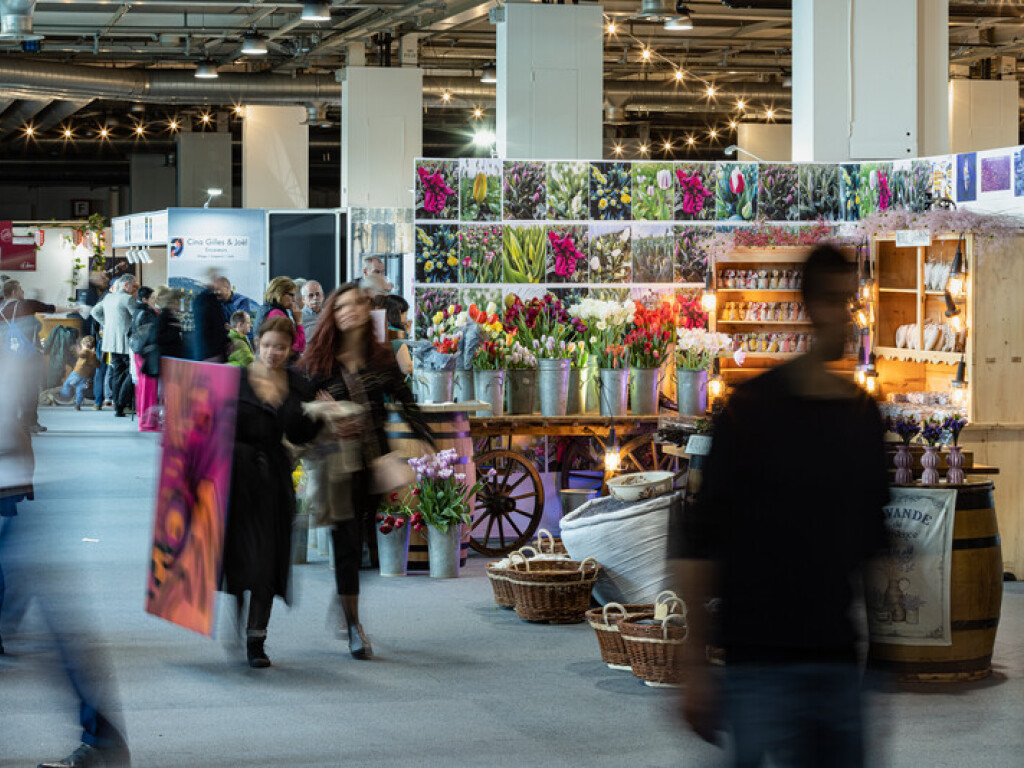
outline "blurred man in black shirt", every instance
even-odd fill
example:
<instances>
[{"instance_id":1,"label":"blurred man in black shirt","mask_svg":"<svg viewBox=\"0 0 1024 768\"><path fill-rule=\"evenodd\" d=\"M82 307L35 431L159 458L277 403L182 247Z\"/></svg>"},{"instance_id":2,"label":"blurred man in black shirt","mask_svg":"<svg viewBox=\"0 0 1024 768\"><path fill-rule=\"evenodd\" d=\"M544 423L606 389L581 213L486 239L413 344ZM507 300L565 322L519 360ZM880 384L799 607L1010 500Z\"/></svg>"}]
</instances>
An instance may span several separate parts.
<instances>
[{"instance_id":1,"label":"blurred man in black shirt","mask_svg":"<svg viewBox=\"0 0 1024 768\"><path fill-rule=\"evenodd\" d=\"M735 766L760 766L768 755L780 766L835 768L864 765L862 705L853 607L863 565L885 546L883 507L888 498L888 476L883 444L884 426L875 403L849 379L829 372L826 363L840 359L851 330L849 303L857 290L855 269L836 248L821 245L811 253L804 269L803 294L816 336L807 354L737 387L715 423L712 446L696 505L685 513L681 538L674 546L679 582L689 608L690 631L685 647L686 682L683 706L685 719L700 736L712 742L721 724L733 734ZM726 649L725 680L715 677L704 652L709 641ZM723 598L714 628L704 606L713 595Z\"/></svg>"}]
</instances>

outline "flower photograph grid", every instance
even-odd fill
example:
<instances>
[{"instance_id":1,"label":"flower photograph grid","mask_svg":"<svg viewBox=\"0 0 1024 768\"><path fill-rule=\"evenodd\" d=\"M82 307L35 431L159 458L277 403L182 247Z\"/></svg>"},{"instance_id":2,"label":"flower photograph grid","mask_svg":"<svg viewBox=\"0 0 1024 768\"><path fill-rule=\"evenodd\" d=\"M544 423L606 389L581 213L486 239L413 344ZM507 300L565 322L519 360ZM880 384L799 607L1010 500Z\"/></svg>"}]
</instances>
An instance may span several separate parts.
<instances>
[{"instance_id":1,"label":"flower photograph grid","mask_svg":"<svg viewBox=\"0 0 1024 768\"><path fill-rule=\"evenodd\" d=\"M493 159L470 158L460 161L460 180L459 189L461 221L497 221L501 219L501 161Z\"/></svg>"},{"instance_id":2,"label":"flower photograph grid","mask_svg":"<svg viewBox=\"0 0 1024 768\"><path fill-rule=\"evenodd\" d=\"M457 283L459 279L459 257L458 226L453 224L421 224L416 226L415 259L415 276L418 283Z\"/></svg>"},{"instance_id":3,"label":"flower photograph grid","mask_svg":"<svg viewBox=\"0 0 1024 768\"><path fill-rule=\"evenodd\" d=\"M544 219L547 210L546 191L546 164L541 162L504 161L502 186L503 192L503 219L510 220L531 221Z\"/></svg>"},{"instance_id":4,"label":"flower photograph grid","mask_svg":"<svg viewBox=\"0 0 1024 768\"><path fill-rule=\"evenodd\" d=\"M457 220L459 213L459 162L454 160L425 160L416 162L415 209L415 217L419 220Z\"/></svg>"}]
</instances>

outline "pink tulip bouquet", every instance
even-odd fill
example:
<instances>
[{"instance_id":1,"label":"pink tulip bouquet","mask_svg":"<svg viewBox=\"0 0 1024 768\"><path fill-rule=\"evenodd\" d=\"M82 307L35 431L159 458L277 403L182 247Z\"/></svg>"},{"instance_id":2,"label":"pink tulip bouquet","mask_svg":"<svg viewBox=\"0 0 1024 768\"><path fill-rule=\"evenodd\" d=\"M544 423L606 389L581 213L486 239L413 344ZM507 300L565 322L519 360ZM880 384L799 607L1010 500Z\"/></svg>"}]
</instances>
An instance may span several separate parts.
<instances>
[{"instance_id":1,"label":"pink tulip bouquet","mask_svg":"<svg viewBox=\"0 0 1024 768\"><path fill-rule=\"evenodd\" d=\"M469 523L471 519L469 499L483 488L483 481L468 486L466 475L455 470L460 458L454 449L448 449L433 455L427 454L419 458L409 459L409 466L416 472L417 480L412 492L419 500L417 511L419 523L432 526L445 534L451 526ZM493 480L497 472L492 468L486 476L486 480Z\"/></svg>"}]
</instances>

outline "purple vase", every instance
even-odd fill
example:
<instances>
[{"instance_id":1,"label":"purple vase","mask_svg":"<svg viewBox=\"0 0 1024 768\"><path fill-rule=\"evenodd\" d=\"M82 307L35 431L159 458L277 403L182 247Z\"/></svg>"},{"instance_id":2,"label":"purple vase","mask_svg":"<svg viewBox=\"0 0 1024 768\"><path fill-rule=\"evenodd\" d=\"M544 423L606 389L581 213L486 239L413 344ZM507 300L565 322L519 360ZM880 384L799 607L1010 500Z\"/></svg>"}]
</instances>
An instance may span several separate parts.
<instances>
[{"instance_id":1,"label":"purple vase","mask_svg":"<svg viewBox=\"0 0 1024 768\"><path fill-rule=\"evenodd\" d=\"M940 477L937 468L939 462L938 451L938 446L927 445L923 448L925 452L922 458L922 465L924 469L922 475L922 484L927 485L935 485L939 483Z\"/></svg>"},{"instance_id":2,"label":"purple vase","mask_svg":"<svg viewBox=\"0 0 1024 768\"><path fill-rule=\"evenodd\" d=\"M900 485L910 485L913 481L913 474L912 470L913 460L909 446L901 444L897 446L897 451L894 459L894 463L896 467L895 484Z\"/></svg>"},{"instance_id":3,"label":"purple vase","mask_svg":"<svg viewBox=\"0 0 1024 768\"><path fill-rule=\"evenodd\" d=\"M950 445L947 459L948 467L946 477L948 484L961 484L965 482L965 474L963 470L964 462L964 458L961 447L956 445Z\"/></svg>"}]
</instances>

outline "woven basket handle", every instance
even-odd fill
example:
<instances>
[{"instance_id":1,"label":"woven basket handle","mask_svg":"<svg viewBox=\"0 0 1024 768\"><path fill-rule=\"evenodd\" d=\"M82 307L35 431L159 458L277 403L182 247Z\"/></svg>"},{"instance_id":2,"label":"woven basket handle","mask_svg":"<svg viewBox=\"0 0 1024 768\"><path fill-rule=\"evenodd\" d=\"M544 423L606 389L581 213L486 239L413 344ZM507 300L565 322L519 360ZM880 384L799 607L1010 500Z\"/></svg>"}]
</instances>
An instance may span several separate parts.
<instances>
[{"instance_id":1,"label":"woven basket handle","mask_svg":"<svg viewBox=\"0 0 1024 768\"><path fill-rule=\"evenodd\" d=\"M527 549L533 555L529 556L534 558L538 556L538 551L532 546L527 545L520 548L517 552L522 555L526 559L530 559L526 554Z\"/></svg>"},{"instance_id":2,"label":"woven basket handle","mask_svg":"<svg viewBox=\"0 0 1024 768\"><path fill-rule=\"evenodd\" d=\"M541 553L545 552L544 543L544 538L546 535L550 554L554 554L555 547L554 536L546 529L542 528L538 530L537 537L537 548Z\"/></svg>"},{"instance_id":3,"label":"woven basket handle","mask_svg":"<svg viewBox=\"0 0 1024 768\"><path fill-rule=\"evenodd\" d=\"M602 614L605 625L610 625L610 622L608 618L608 612L611 608L620 612L624 620L628 615L626 610L622 604L615 602L610 602L603 607Z\"/></svg>"},{"instance_id":4,"label":"woven basket handle","mask_svg":"<svg viewBox=\"0 0 1024 768\"><path fill-rule=\"evenodd\" d=\"M685 642L689 632L689 628L687 624L685 624L685 618L683 614L668 614L662 621L663 640L668 641L668 628L669 622L673 619L678 619L684 622L683 626L686 630L684 634L683 641Z\"/></svg>"},{"instance_id":5,"label":"woven basket handle","mask_svg":"<svg viewBox=\"0 0 1024 768\"><path fill-rule=\"evenodd\" d=\"M520 558L523 562L527 564L527 570L528 568L528 558L520 551L514 551L508 554L508 559L511 567L515 567L516 563L514 562L514 558L516 557Z\"/></svg>"},{"instance_id":6,"label":"woven basket handle","mask_svg":"<svg viewBox=\"0 0 1024 768\"><path fill-rule=\"evenodd\" d=\"M664 603L669 609L669 616L679 616L685 620L687 613L687 606L681 598L673 595L672 597L664 601ZM673 613L672 611L672 607L678 605L678 611Z\"/></svg>"},{"instance_id":7,"label":"woven basket handle","mask_svg":"<svg viewBox=\"0 0 1024 768\"><path fill-rule=\"evenodd\" d=\"M598 571L599 566L596 560L592 557L588 557L581 562L578 570L581 574L581 579L586 575L587 571L587 565L590 564L594 572Z\"/></svg>"},{"instance_id":8,"label":"woven basket handle","mask_svg":"<svg viewBox=\"0 0 1024 768\"><path fill-rule=\"evenodd\" d=\"M678 598L675 592L671 590L664 590L657 595L654 602L655 605L660 604L663 600L663 598Z\"/></svg>"}]
</instances>

